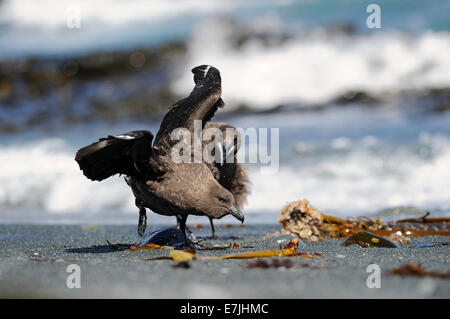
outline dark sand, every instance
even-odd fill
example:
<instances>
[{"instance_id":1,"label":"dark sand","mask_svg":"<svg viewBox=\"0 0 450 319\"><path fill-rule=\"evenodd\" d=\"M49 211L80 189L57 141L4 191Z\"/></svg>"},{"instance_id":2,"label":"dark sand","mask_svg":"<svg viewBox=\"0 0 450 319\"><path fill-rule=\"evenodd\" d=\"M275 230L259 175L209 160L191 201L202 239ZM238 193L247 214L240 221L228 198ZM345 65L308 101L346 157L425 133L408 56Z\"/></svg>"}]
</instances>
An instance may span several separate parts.
<instances>
[{"instance_id":1,"label":"dark sand","mask_svg":"<svg viewBox=\"0 0 450 319\"><path fill-rule=\"evenodd\" d=\"M341 240L329 240L318 243L305 242L306 246L300 247L298 251L323 254L324 258L289 258L297 264L308 263L309 267L265 269L245 268L246 260L202 260L190 261L190 269L170 267L177 262L169 260L149 261L144 259L169 255L169 251L123 251L111 252L106 242L117 243L134 243L138 241L135 226L50 226L28 225L0 225L0 297L103 298L322 298L450 298L450 279L406 277L387 275L388 270L405 264L411 261L418 262L426 270L444 272L450 269L450 246L426 248L407 248L408 245L437 241L449 241L450 237L433 237L413 238L411 243L402 245L401 249L377 248L362 248L358 246L340 247ZM217 230L220 240L205 240L206 245L225 245L237 241L241 246L254 245L254 249L234 249L215 251L198 250L197 255L216 255L260 249L278 248L277 240L263 240L263 235L280 230L278 225L263 226L248 225L244 228L225 228L218 225ZM69 264L78 264L81 269L81 288L67 289L66 281L68 274L66 270ZM374 262L381 267L381 288L368 288L366 282L368 275L365 268ZM192 229L197 238L210 236L209 226L202 229ZM154 225L147 232L157 229Z\"/></svg>"}]
</instances>

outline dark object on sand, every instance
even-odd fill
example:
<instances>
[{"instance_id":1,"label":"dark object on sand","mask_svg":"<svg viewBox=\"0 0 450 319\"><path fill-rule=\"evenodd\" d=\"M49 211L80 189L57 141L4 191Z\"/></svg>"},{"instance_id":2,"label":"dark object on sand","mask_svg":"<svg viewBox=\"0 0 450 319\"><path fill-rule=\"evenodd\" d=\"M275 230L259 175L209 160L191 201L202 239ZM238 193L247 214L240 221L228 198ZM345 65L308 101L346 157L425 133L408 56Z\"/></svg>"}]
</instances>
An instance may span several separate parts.
<instances>
[{"instance_id":1,"label":"dark object on sand","mask_svg":"<svg viewBox=\"0 0 450 319\"><path fill-rule=\"evenodd\" d=\"M282 268L287 269L291 268L310 267L313 269L326 269L328 268L322 265L314 266L313 266L307 263L296 263L294 262L290 259L283 259L279 258L277 259L273 259L269 262L265 260L259 259L260 260L250 261L246 262L244 266L247 268L260 268L264 269L277 268Z\"/></svg>"},{"instance_id":2,"label":"dark object on sand","mask_svg":"<svg viewBox=\"0 0 450 319\"><path fill-rule=\"evenodd\" d=\"M288 259L274 259L270 262L260 259L259 260L253 261L249 261L245 263L245 267L248 268L261 268L265 269L272 268L291 268L295 266L294 262L292 260Z\"/></svg>"},{"instance_id":3,"label":"dark object on sand","mask_svg":"<svg viewBox=\"0 0 450 319\"><path fill-rule=\"evenodd\" d=\"M187 269L191 267L189 263L186 261L181 261L171 266L174 268L180 268Z\"/></svg>"},{"instance_id":4,"label":"dark object on sand","mask_svg":"<svg viewBox=\"0 0 450 319\"><path fill-rule=\"evenodd\" d=\"M203 65L193 68L195 86L190 95L174 104L165 116L152 146L153 134L148 131L136 131L116 136L109 136L79 150L75 158L86 177L92 180L100 181L116 174L124 174L128 184L132 189L136 199L136 205L139 209L139 219L138 232L141 236L145 232L146 224L146 208L150 208L153 212L163 215L177 217L178 224L187 245L186 232L186 222L188 215L195 215L206 216L213 219L218 219L230 214L242 222L245 217L237 207L236 200L232 193L220 183L221 176L211 169L212 165L194 161L177 163L172 158L172 149L179 141L173 140L171 135L175 129L183 128L188 130L192 138L195 134L194 129L194 121L200 121L202 130L218 109L224 105L221 96L221 79L219 71L211 66Z\"/></svg>"},{"instance_id":5,"label":"dark object on sand","mask_svg":"<svg viewBox=\"0 0 450 319\"><path fill-rule=\"evenodd\" d=\"M185 244L185 239L183 234L181 230L177 228L178 229L172 228L163 228L150 233L146 237L138 243L138 246L144 246L150 244L154 244L162 246L182 247L185 246L195 249L195 246L191 239L187 235Z\"/></svg>"},{"instance_id":6,"label":"dark object on sand","mask_svg":"<svg viewBox=\"0 0 450 319\"><path fill-rule=\"evenodd\" d=\"M352 234L349 238L340 245L343 246L347 246L353 244L357 244L362 247L371 248L377 247L392 248L401 248L398 244L392 242L387 239L373 234L368 232L359 231Z\"/></svg>"},{"instance_id":7,"label":"dark object on sand","mask_svg":"<svg viewBox=\"0 0 450 319\"><path fill-rule=\"evenodd\" d=\"M432 243L427 243L417 244L412 248L423 248L440 247L450 245L450 242L430 242Z\"/></svg>"},{"instance_id":8,"label":"dark object on sand","mask_svg":"<svg viewBox=\"0 0 450 319\"><path fill-rule=\"evenodd\" d=\"M420 265L414 262L411 262L401 267L396 268L389 271L389 274L393 275L408 276L428 277L443 278L450 278L450 271L444 272L446 273L441 273L429 271L424 270Z\"/></svg>"}]
</instances>

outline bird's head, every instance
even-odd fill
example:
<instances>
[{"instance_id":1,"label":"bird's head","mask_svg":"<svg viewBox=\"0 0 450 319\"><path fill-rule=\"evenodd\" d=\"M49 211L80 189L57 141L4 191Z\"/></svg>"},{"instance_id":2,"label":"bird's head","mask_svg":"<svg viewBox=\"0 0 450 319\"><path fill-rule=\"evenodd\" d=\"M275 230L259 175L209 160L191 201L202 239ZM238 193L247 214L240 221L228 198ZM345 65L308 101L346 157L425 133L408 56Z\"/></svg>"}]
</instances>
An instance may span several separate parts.
<instances>
[{"instance_id":1,"label":"bird's head","mask_svg":"<svg viewBox=\"0 0 450 319\"><path fill-rule=\"evenodd\" d=\"M205 214L213 218L218 219L230 214L243 223L244 221L244 215L237 207L234 196L226 189L219 184L215 183L210 186L209 191L209 204L207 208Z\"/></svg>"},{"instance_id":2,"label":"bird's head","mask_svg":"<svg viewBox=\"0 0 450 319\"><path fill-rule=\"evenodd\" d=\"M191 70L194 75L194 81L196 85L218 86L220 89L221 83L221 78L220 73L218 69L212 66L208 65L201 65L196 67Z\"/></svg>"}]
</instances>

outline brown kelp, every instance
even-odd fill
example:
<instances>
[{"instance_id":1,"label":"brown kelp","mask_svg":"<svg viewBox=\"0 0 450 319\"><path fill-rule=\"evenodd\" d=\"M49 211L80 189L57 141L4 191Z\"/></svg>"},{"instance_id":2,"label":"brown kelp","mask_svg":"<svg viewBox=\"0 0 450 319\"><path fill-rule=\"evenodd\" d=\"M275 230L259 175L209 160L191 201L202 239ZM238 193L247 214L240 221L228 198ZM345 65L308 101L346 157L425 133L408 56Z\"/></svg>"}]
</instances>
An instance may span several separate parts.
<instances>
[{"instance_id":1,"label":"brown kelp","mask_svg":"<svg viewBox=\"0 0 450 319\"><path fill-rule=\"evenodd\" d=\"M411 262L403 266L396 268L393 269L388 272L390 275L409 276L423 277L446 278L446 279L450 278L450 271L444 272L443 273L431 271L424 270L420 265L414 262Z\"/></svg>"},{"instance_id":2,"label":"brown kelp","mask_svg":"<svg viewBox=\"0 0 450 319\"><path fill-rule=\"evenodd\" d=\"M371 248L375 247L394 248L399 248L399 245L383 237L375 235L369 232L358 231L349 236L349 237L346 241L341 244L341 246L346 246L354 244L357 244L363 247Z\"/></svg>"},{"instance_id":3,"label":"brown kelp","mask_svg":"<svg viewBox=\"0 0 450 319\"><path fill-rule=\"evenodd\" d=\"M394 221L382 222L380 218L359 217L344 219L323 214L320 212L305 199L289 203L282 208L281 214L278 220L282 227L281 231L275 234L268 235L268 237L281 234L293 234L304 240L313 241L319 241L324 240L327 236L333 238L345 238L356 232L369 232L377 236L385 237L391 241L399 243L408 242L410 237L437 235L450 236L450 217L429 218L429 214L419 218L412 218Z\"/></svg>"}]
</instances>

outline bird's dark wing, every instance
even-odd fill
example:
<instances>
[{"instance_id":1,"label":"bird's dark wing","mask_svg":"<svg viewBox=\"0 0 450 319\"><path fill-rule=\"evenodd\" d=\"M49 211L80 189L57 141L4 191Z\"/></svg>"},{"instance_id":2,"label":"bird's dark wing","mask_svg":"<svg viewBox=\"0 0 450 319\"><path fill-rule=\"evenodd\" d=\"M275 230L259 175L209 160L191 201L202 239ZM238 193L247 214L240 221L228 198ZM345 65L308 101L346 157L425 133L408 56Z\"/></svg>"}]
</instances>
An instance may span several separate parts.
<instances>
[{"instance_id":1,"label":"bird's dark wing","mask_svg":"<svg viewBox=\"0 0 450 319\"><path fill-rule=\"evenodd\" d=\"M145 176L151 173L152 168L150 166L149 159L152 154L152 143L153 135L150 131L135 131L115 136L109 136L105 138L101 138L98 142L91 144L79 150L76 154L75 159L78 163L85 176L92 180L100 181L116 174L123 174L133 176L139 174Z\"/></svg>"},{"instance_id":2,"label":"bird's dark wing","mask_svg":"<svg viewBox=\"0 0 450 319\"><path fill-rule=\"evenodd\" d=\"M239 131L233 126L225 123L217 122L210 122L205 126L204 131L208 129L220 129L224 140L216 142L220 144L216 147L221 151L221 162L214 162L208 165L208 167L221 185L232 193L236 202L236 206L241 210L246 202L247 195L250 193L251 182L250 184L247 171L243 164L237 162L237 153L241 145L241 141L242 137ZM213 142L210 140L204 140L203 143L208 143Z\"/></svg>"},{"instance_id":3,"label":"bird's dark wing","mask_svg":"<svg viewBox=\"0 0 450 319\"><path fill-rule=\"evenodd\" d=\"M203 132L210 129L219 129L222 135L222 139L214 142L218 145L217 149L221 151L221 161L214 163L218 166L220 166L227 161L231 163L237 163L237 158L236 156L241 144L241 135L239 131L233 126L229 124L221 122L208 122L204 128ZM203 142L204 145L212 142L211 139L205 140L205 136Z\"/></svg>"},{"instance_id":4,"label":"bird's dark wing","mask_svg":"<svg viewBox=\"0 0 450 319\"><path fill-rule=\"evenodd\" d=\"M154 145L156 149L161 149L167 152L170 152L171 147L179 141L172 141L170 134L175 128L187 128L193 135L194 131L194 120L202 120L202 130L206 122L211 119L218 108L223 106L224 104L221 98L221 79L219 70L209 65L196 66L193 70L195 86L189 96L179 101L173 105L165 116L162 122L159 130L156 136Z\"/></svg>"}]
</instances>

